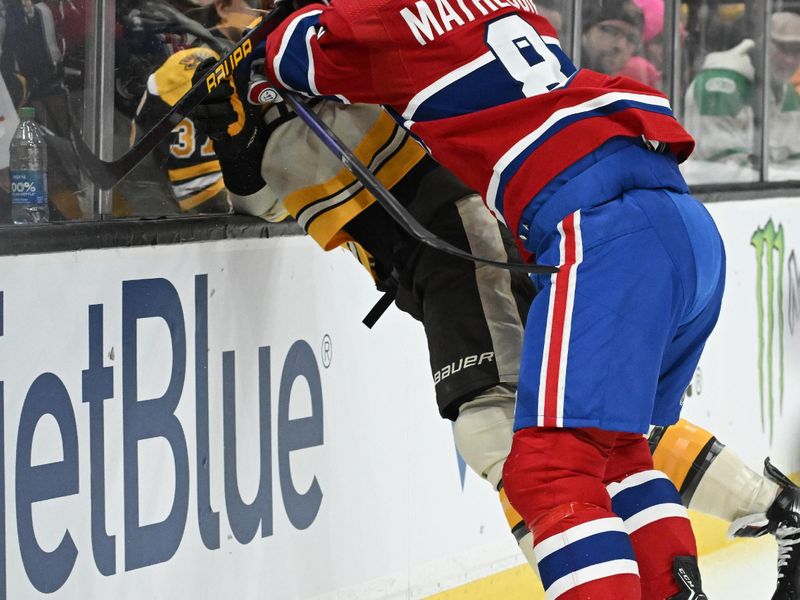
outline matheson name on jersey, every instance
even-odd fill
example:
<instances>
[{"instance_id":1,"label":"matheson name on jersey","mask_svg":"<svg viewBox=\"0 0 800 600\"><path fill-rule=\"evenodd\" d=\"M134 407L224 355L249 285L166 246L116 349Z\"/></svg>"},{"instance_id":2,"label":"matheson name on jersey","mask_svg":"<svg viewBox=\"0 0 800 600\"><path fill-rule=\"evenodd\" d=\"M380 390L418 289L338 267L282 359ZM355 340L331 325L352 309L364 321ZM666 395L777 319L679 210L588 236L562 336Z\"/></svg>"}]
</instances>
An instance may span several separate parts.
<instances>
[{"instance_id":1,"label":"matheson name on jersey","mask_svg":"<svg viewBox=\"0 0 800 600\"><path fill-rule=\"evenodd\" d=\"M400 13L417 41L420 45L424 45L454 28L454 26L461 26L476 19L473 9L477 10L481 15L486 15L504 8L512 7L534 13L537 12L534 3L529 0L454 0L455 6L447 0L420 0L415 3L414 8L403 8Z\"/></svg>"}]
</instances>

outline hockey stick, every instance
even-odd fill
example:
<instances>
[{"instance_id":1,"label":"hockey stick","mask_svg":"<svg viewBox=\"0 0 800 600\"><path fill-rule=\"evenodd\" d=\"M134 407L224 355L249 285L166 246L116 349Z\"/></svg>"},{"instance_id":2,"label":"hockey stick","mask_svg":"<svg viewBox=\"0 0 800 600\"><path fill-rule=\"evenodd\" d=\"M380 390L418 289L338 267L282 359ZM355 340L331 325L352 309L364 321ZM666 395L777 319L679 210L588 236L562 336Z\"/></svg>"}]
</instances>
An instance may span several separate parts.
<instances>
[{"instance_id":1,"label":"hockey stick","mask_svg":"<svg viewBox=\"0 0 800 600\"><path fill-rule=\"evenodd\" d=\"M364 186L387 212L393 220L415 239L428 246L456 257L517 272L545 274L558 273L558 267L542 265L500 261L479 257L458 248L436 236L420 224L409 212L318 116L306 103L304 99L296 93L281 89L281 95L291 106L295 112L323 143Z\"/></svg>"},{"instance_id":2,"label":"hockey stick","mask_svg":"<svg viewBox=\"0 0 800 600\"><path fill-rule=\"evenodd\" d=\"M74 125L70 125L70 136L73 146L83 168L91 180L102 189L109 189L114 186L138 164L198 105L209 95L218 84L229 76L239 63L252 53L254 47L264 40L291 11L291 2L279 2L270 13L213 66L205 80L199 81L171 108L155 126L140 138L123 156L111 161L106 161L93 154Z\"/></svg>"}]
</instances>

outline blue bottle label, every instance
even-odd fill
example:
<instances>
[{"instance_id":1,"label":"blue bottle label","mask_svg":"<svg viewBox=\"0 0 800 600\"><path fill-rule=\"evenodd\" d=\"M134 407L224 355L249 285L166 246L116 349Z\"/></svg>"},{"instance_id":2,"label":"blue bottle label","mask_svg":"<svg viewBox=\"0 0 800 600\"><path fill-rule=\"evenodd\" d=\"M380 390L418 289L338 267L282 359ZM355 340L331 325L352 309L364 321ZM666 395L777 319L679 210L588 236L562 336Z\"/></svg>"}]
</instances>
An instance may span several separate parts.
<instances>
[{"instance_id":1,"label":"blue bottle label","mask_svg":"<svg viewBox=\"0 0 800 600\"><path fill-rule=\"evenodd\" d=\"M24 170L22 171L15 171L11 173L11 192L12 204L39 205L45 205L47 202L46 187L46 174L40 171Z\"/></svg>"}]
</instances>

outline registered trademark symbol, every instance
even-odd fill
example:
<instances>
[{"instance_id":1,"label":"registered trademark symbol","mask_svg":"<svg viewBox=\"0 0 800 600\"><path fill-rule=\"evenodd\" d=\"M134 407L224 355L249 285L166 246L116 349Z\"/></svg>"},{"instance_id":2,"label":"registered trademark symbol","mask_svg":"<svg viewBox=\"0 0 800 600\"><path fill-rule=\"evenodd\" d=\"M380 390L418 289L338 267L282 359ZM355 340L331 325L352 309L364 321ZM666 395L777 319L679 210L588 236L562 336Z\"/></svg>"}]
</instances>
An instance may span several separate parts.
<instances>
[{"instance_id":1,"label":"registered trademark symbol","mask_svg":"<svg viewBox=\"0 0 800 600\"><path fill-rule=\"evenodd\" d=\"M332 360L332 342L330 336L327 334L325 334L322 341L321 355L322 359L322 364L326 369L330 367Z\"/></svg>"},{"instance_id":2,"label":"registered trademark symbol","mask_svg":"<svg viewBox=\"0 0 800 600\"><path fill-rule=\"evenodd\" d=\"M701 395L703 388L703 376L701 368L698 366L696 369L693 380L693 384L694 390L697 395Z\"/></svg>"},{"instance_id":3,"label":"registered trademark symbol","mask_svg":"<svg viewBox=\"0 0 800 600\"><path fill-rule=\"evenodd\" d=\"M703 386L703 376L701 368L698 366L681 400L681 405L682 407L686 397L690 398L694 396L699 396L702 394Z\"/></svg>"}]
</instances>

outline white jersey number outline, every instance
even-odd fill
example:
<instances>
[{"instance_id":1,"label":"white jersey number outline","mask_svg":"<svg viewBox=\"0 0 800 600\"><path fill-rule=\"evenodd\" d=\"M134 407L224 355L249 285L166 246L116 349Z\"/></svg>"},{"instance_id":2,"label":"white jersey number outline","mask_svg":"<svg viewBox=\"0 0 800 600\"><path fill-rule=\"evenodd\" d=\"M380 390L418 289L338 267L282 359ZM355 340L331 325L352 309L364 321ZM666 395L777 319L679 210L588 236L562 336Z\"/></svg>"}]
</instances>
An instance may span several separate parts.
<instances>
[{"instance_id":1,"label":"white jersey number outline","mask_svg":"<svg viewBox=\"0 0 800 600\"><path fill-rule=\"evenodd\" d=\"M527 97L543 94L566 82L568 78L561 70L561 64L533 26L518 15L509 15L487 24L486 33L486 43L513 79L522 84L522 93Z\"/></svg>"}]
</instances>

